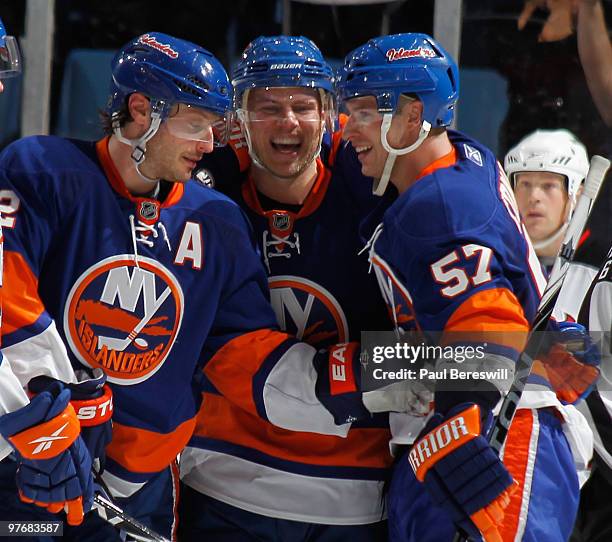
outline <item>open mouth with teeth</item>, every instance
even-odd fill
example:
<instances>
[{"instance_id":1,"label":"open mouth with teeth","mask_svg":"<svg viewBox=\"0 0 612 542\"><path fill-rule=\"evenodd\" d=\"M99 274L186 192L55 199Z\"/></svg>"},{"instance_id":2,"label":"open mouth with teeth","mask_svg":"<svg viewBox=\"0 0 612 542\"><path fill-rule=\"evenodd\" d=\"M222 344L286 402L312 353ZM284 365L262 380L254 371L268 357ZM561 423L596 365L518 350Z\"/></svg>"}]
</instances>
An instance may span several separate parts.
<instances>
[{"instance_id":1,"label":"open mouth with teeth","mask_svg":"<svg viewBox=\"0 0 612 542\"><path fill-rule=\"evenodd\" d=\"M278 152L284 154L290 154L298 152L301 146L301 140L294 138L277 138L270 142L273 149Z\"/></svg>"},{"instance_id":2,"label":"open mouth with teeth","mask_svg":"<svg viewBox=\"0 0 612 542\"><path fill-rule=\"evenodd\" d=\"M360 158L370 151L373 147L371 146L355 146L354 148L359 158Z\"/></svg>"}]
</instances>

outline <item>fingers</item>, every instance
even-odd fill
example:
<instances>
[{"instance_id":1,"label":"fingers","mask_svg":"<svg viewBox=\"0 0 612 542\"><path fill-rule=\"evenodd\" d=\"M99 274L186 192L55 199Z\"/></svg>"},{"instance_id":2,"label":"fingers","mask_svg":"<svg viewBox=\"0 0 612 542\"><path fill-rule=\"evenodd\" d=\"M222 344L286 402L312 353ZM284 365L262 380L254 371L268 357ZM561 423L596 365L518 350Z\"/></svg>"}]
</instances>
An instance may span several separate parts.
<instances>
[{"instance_id":1,"label":"fingers","mask_svg":"<svg viewBox=\"0 0 612 542\"><path fill-rule=\"evenodd\" d=\"M28 497L19 489L19 497L23 502L41 507L47 509L48 512L55 514L65 510L68 524L74 526L79 525L82 523L84 515L82 497L66 501L54 502L47 502L37 501Z\"/></svg>"},{"instance_id":2,"label":"fingers","mask_svg":"<svg viewBox=\"0 0 612 542\"><path fill-rule=\"evenodd\" d=\"M67 520L68 524L73 526L81 524L83 520L84 515L82 497L79 497L76 499L66 501L65 510L66 508Z\"/></svg>"},{"instance_id":3,"label":"fingers","mask_svg":"<svg viewBox=\"0 0 612 542\"><path fill-rule=\"evenodd\" d=\"M485 542L503 542L502 536L499 530L505 517L505 510L509 505L511 501L511 495L517 491L519 487L518 482L514 482L492 502L487 506L471 515L471 519L480 531Z\"/></svg>"}]
</instances>

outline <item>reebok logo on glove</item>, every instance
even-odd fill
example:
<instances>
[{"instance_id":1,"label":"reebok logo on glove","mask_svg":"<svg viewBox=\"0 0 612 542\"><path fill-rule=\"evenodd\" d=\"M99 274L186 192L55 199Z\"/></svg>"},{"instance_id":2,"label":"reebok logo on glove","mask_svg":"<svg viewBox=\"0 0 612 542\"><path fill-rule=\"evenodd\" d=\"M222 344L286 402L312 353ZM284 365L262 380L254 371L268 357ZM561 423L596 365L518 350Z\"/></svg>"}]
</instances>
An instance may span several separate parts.
<instances>
[{"instance_id":1,"label":"reebok logo on glove","mask_svg":"<svg viewBox=\"0 0 612 542\"><path fill-rule=\"evenodd\" d=\"M80 427L74 411L70 404L62 413L48 421L35 426L7 438L24 458L41 460L56 457L71 445L79 435Z\"/></svg>"},{"instance_id":2,"label":"reebok logo on glove","mask_svg":"<svg viewBox=\"0 0 612 542\"><path fill-rule=\"evenodd\" d=\"M478 407L474 405L441 424L416 443L410 452L408 458L411 466L418 480L422 482L427 472L432 465L462 445L480 434L480 415Z\"/></svg>"}]
</instances>

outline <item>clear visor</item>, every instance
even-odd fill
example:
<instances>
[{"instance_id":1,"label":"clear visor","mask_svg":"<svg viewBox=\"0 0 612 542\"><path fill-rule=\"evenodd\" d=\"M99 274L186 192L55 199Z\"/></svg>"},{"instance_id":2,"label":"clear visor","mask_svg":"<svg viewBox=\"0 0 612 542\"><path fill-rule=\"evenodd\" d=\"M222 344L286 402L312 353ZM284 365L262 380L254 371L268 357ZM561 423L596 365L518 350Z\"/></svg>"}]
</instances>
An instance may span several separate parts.
<instances>
[{"instance_id":1,"label":"clear visor","mask_svg":"<svg viewBox=\"0 0 612 542\"><path fill-rule=\"evenodd\" d=\"M375 122L382 122L383 115L375 108L359 108L349 112L350 118L352 123L363 126L369 125Z\"/></svg>"},{"instance_id":2,"label":"clear visor","mask_svg":"<svg viewBox=\"0 0 612 542\"><path fill-rule=\"evenodd\" d=\"M321 98L316 90L297 89L290 94L284 94L284 88L271 87L266 89L262 88L252 89L249 93L249 97L245 96L243 107L237 110L238 117L244 122L283 122L289 119L293 119L299 122L320 122L324 120L327 103L321 104Z\"/></svg>"},{"instance_id":3,"label":"clear visor","mask_svg":"<svg viewBox=\"0 0 612 542\"><path fill-rule=\"evenodd\" d=\"M12 36L6 36L0 40L0 79L17 76L21 73L21 61L19 49L16 39Z\"/></svg>"},{"instance_id":4,"label":"clear visor","mask_svg":"<svg viewBox=\"0 0 612 542\"><path fill-rule=\"evenodd\" d=\"M212 143L216 146L222 146L227 144L231 128L232 119L230 114L223 116L217 114L209 111L181 103L175 113L170 115L165 121L165 124L172 135L178 138L207 143Z\"/></svg>"}]
</instances>

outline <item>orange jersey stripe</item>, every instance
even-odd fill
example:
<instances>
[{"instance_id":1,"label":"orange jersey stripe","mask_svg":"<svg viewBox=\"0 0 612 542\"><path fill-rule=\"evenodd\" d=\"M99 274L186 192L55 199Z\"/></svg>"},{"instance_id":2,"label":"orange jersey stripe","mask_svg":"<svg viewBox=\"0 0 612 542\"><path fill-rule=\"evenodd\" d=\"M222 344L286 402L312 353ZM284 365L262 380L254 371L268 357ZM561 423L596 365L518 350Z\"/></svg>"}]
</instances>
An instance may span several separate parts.
<instances>
[{"instance_id":1,"label":"orange jersey stripe","mask_svg":"<svg viewBox=\"0 0 612 542\"><path fill-rule=\"evenodd\" d=\"M276 458L306 464L322 466L337 466L375 468L388 468L392 462L388 444L390 437L389 430L380 428L352 428L346 438L285 430L240 409L221 396L205 393L201 409L198 413L195 434L199 436L228 442L259 451Z\"/></svg>"},{"instance_id":2,"label":"orange jersey stripe","mask_svg":"<svg viewBox=\"0 0 612 542\"><path fill-rule=\"evenodd\" d=\"M96 151L102 167L111 185L115 191L130 201L135 201L143 198L136 198L128 191L123 180L110 155L109 146L110 136L107 136L96 143ZM180 200L184 192L184 184L180 182L174 182L170 191L161 206L163 208L170 207Z\"/></svg>"},{"instance_id":3,"label":"orange jersey stripe","mask_svg":"<svg viewBox=\"0 0 612 542\"><path fill-rule=\"evenodd\" d=\"M523 409L517 411L511 424L505 446L503 462L514 480L519 483L519 489L513 493L509 506L505 510L505 515L500 531L505 542L511 542L515 540L520 518L525 482L530 454L531 437L533 428L533 417L535 414L531 410Z\"/></svg>"},{"instance_id":4,"label":"orange jersey stripe","mask_svg":"<svg viewBox=\"0 0 612 542\"><path fill-rule=\"evenodd\" d=\"M417 180L418 179L431 174L438 169L449 167L453 165L457 162L457 153L454 146L451 151L445 155L437 159L424 168L417 176Z\"/></svg>"},{"instance_id":5,"label":"orange jersey stripe","mask_svg":"<svg viewBox=\"0 0 612 542\"><path fill-rule=\"evenodd\" d=\"M242 335L232 340L222 347L210 360L204 368L205 374L220 393L228 397L241 408L256 415L257 411L253 397L252 384L252 379L260 368L262 363L271 352L289 338L287 334L268 329L264 329Z\"/></svg>"},{"instance_id":6,"label":"orange jersey stripe","mask_svg":"<svg viewBox=\"0 0 612 542\"><path fill-rule=\"evenodd\" d=\"M46 310L38 294L38 280L23 256L15 251L5 251L4 256L4 274L3 303L4 312L2 322L2 334L7 335L19 329L34 324Z\"/></svg>"},{"instance_id":7,"label":"orange jersey stripe","mask_svg":"<svg viewBox=\"0 0 612 542\"><path fill-rule=\"evenodd\" d=\"M124 425L113 421L113 438L107 449L107 455L126 469L130 471L143 473L158 472L169 466L186 445L192 435L195 424L195 419L189 419L181 424L173 431L169 433L160 433Z\"/></svg>"},{"instance_id":8,"label":"orange jersey stripe","mask_svg":"<svg viewBox=\"0 0 612 542\"><path fill-rule=\"evenodd\" d=\"M238 123L233 123L230 134L229 145L232 149L238 161L240 173L246 172L249 168L251 164L251 159L248 150L248 146L246 140Z\"/></svg>"},{"instance_id":9,"label":"orange jersey stripe","mask_svg":"<svg viewBox=\"0 0 612 542\"><path fill-rule=\"evenodd\" d=\"M454 333L456 337L450 336L445 340L456 340L458 335L467 340L476 341L493 342L500 345L510 347L521 352L525 347L529 326L520 303L514 294L505 288L496 288L479 291L469 297L456 309L447 322L444 331L445 333Z\"/></svg>"}]
</instances>

